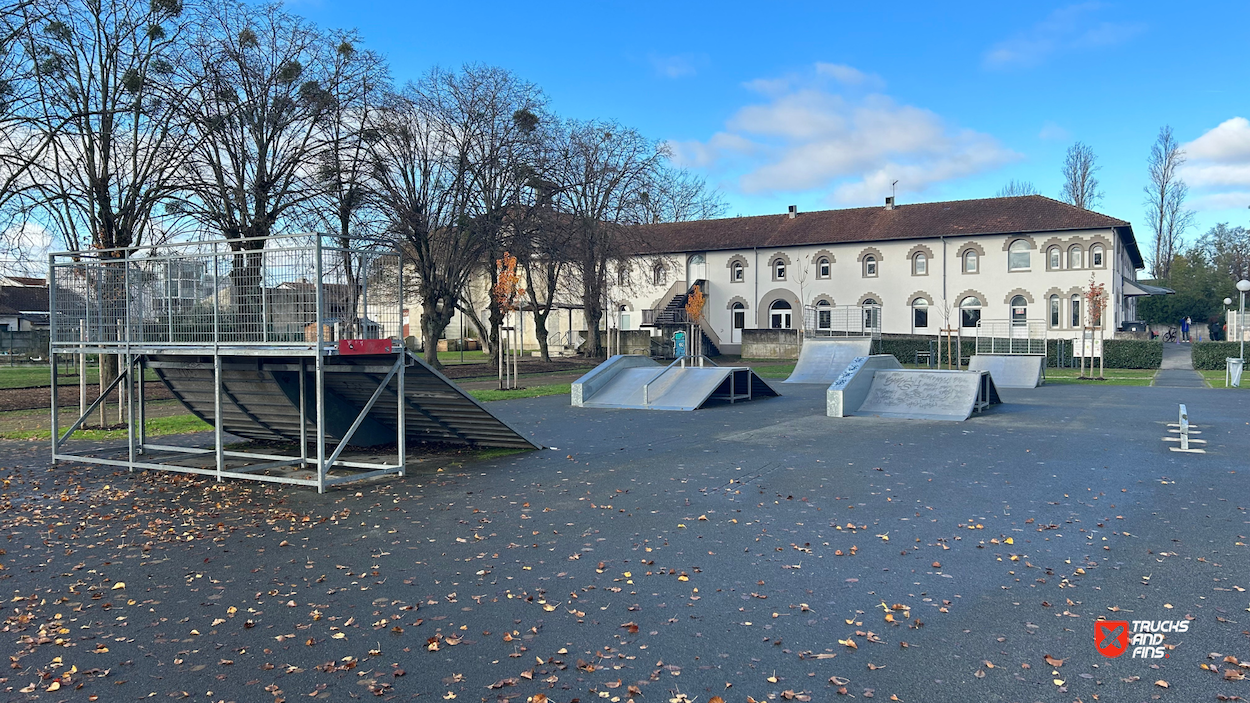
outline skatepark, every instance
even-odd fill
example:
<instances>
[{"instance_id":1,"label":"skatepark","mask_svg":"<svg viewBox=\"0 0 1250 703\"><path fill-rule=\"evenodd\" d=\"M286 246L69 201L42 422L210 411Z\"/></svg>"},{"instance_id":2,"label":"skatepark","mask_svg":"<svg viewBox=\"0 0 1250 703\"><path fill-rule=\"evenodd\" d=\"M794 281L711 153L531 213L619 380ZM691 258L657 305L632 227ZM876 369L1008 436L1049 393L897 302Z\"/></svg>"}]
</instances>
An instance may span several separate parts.
<instances>
[{"instance_id":1,"label":"skatepark","mask_svg":"<svg viewBox=\"0 0 1250 703\"><path fill-rule=\"evenodd\" d=\"M215 431L154 441L131 429L126 448L55 434L56 465L44 446L8 441L3 494L12 510L3 574L14 594L9 606L24 668L58 671L79 652L90 664L52 678L83 685L84 695L140 697L204 690L213 700L254 700L261 680L266 694L332 700L360 695L546 701L634 698L685 701L725 696L797 700L850 696L908 701L1144 699L1174 690L1182 701L1241 695L1244 685L1200 667L1245 649L1238 614L1246 605L1246 406L1238 392L1212 388L1061 385L1016 388L1018 360L971 370L910 369L857 340L809 347L788 382L770 383L753 368L684 356L671 362L617 355L583 376L565 394L481 404L410 353L365 338L327 342L316 329L311 346L300 332L276 344L150 343L123 346L124 367L144 366ZM1094 622L1109 615L1191 623L1163 660L1108 659L1093 646ZM1175 453L1177 433L1192 431L1205 453ZM139 374L130 412L142 414L144 393ZM23 680L15 692L56 691Z\"/></svg>"}]
</instances>

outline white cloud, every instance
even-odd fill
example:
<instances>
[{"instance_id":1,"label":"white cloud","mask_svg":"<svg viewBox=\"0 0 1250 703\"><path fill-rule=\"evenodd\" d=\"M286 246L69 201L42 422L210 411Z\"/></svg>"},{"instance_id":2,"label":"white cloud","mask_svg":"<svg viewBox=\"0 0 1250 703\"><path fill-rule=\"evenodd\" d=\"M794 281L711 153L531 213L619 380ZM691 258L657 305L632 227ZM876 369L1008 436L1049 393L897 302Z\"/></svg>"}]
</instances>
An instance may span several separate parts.
<instances>
[{"instance_id":1,"label":"white cloud","mask_svg":"<svg viewBox=\"0 0 1250 703\"><path fill-rule=\"evenodd\" d=\"M880 80L850 67L839 67L836 72L821 63L809 78L791 77L753 81L745 85L768 98L763 102L742 107L727 121L727 129L704 142L671 143L675 161L682 165L734 173L738 188L747 193L824 191L830 201L840 204L871 204L890 192L891 181L898 180L900 193L919 193L937 184L987 171L1020 158L989 135L951 125L930 110L898 103L887 95L846 88Z\"/></svg>"},{"instance_id":2,"label":"white cloud","mask_svg":"<svg viewBox=\"0 0 1250 703\"><path fill-rule=\"evenodd\" d=\"M1143 31L1144 24L1128 22L1113 22L1097 20L1095 16L1104 6L1097 2L1087 2L1057 9L1046 18L1032 27L994 45L984 53L983 64L986 68L1003 69L1030 67L1042 64L1053 55L1113 46L1125 42Z\"/></svg>"},{"instance_id":3,"label":"white cloud","mask_svg":"<svg viewBox=\"0 0 1250 703\"><path fill-rule=\"evenodd\" d=\"M674 79L692 76L696 74L699 66L706 62L706 58L691 54L669 55L648 54L648 60L656 73L665 78Z\"/></svg>"},{"instance_id":4,"label":"white cloud","mask_svg":"<svg viewBox=\"0 0 1250 703\"><path fill-rule=\"evenodd\" d=\"M853 67L842 64L832 64L819 62L814 65L817 75L828 76L845 85L877 89L884 89L884 81L878 76L874 74L867 74Z\"/></svg>"},{"instance_id":5,"label":"white cloud","mask_svg":"<svg viewBox=\"0 0 1250 703\"><path fill-rule=\"evenodd\" d=\"M1040 139L1051 141L1066 141L1070 138L1070 133L1056 123L1051 121L1046 121L1043 125L1038 135Z\"/></svg>"},{"instance_id":6,"label":"white cloud","mask_svg":"<svg viewBox=\"0 0 1250 703\"><path fill-rule=\"evenodd\" d=\"M1220 210L1250 206L1250 121L1242 117L1234 117L1209 130L1196 139L1183 145L1187 160L1179 174L1197 195L1189 204L1197 210Z\"/></svg>"}]
</instances>

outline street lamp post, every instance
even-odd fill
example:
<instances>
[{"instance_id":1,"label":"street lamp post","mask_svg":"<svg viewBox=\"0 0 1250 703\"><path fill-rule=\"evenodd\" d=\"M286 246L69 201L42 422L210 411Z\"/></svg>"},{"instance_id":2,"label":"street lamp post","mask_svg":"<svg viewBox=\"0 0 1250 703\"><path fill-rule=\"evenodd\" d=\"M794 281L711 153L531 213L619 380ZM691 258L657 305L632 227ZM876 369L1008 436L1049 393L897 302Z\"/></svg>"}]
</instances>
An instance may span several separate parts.
<instances>
[{"instance_id":1,"label":"street lamp post","mask_svg":"<svg viewBox=\"0 0 1250 703\"><path fill-rule=\"evenodd\" d=\"M1237 332L1240 337L1240 358L1244 361L1245 356L1244 352L1245 344L1245 322L1244 318L1246 293L1250 290L1250 280L1243 279L1237 282L1236 287L1240 294L1240 304L1237 328Z\"/></svg>"}]
</instances>

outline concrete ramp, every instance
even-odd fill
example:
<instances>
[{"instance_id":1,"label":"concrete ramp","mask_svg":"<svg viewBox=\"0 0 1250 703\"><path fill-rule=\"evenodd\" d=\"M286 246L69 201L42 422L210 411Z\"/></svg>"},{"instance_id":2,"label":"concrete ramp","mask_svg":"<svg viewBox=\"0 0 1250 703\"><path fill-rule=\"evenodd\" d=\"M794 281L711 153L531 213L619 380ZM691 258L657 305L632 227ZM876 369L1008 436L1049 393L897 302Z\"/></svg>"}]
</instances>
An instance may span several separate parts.
<instances>
[{"instance_id":1,"label":"concrete ramp","mask_svg":"<svg viewBox=\"0 0 1250 703\"><path fill-rule=\"evenodd\" d=\"M311 359L244 356L223 358L222 367L222 430L253 441L299 442L302 424L307 436L315 436L315 376ZM476 447L538 448L535 445L419 357L405 351L404 411L406 436L410 448L422 442L448 443ZM346 435L352 423L398 359L395 355L326 357L324 378L326 435L333 442ZM215 419L216 386L212 359L207 357L163 356L147 356L145 363L188 410L211 425ZM376 405L362 420L350 441L353 446L376 446L394 443L398 424L398 384L394 378L383 389ZM306 401L300 403L301 385Z\"/></svg>"},{"instance_id":2,"label":"concrete ramp","mask_svg":"<svg viewBox=\"0 0 1250 703\"><path fill-rule=\"evenodd\" d=\"M1001 401L993 381L987 371L913 370L879 370L874 373L871 387L856 414L911 419L961 421L968 419L971 415Z\"/></svg>"},{"instance_id":3,"label":"concrete ramp","mask_svg":"<svg viewBox=\"0 0 1250 703\"><path fill-rule=\"evenodd\" d=\"M856 358L869 356L871 344L871 338L808 338L803 340L798 361L793 372L784 382L828 385L834 382Z\"/></svg>"},{"instance_id":4,"label":"concrete ramp","mask_svg":"<svg viewBox=\"0 0 1250 703\"><path fill-rule=\"evenodd\" d=\"M612 357L572 384L571 400L574 407L691 411L715 401L730 403L780 395L748 367L691 366L675 364L664 367L647 357L620 355Z\"/></svg>"},{"instance_id":5,"label":"concrete ramp","mask_svg":"<svg viewBox=\"0 0 1250 703\"><path fill-rule=\"evenodd\" d=\"M976 354L970 358L969 370L978 371L989 371L996 386L1003 388L1036 388L1044 382L1045 357L1041 355L1007 354Z\"/></svg>"}]
</instances>

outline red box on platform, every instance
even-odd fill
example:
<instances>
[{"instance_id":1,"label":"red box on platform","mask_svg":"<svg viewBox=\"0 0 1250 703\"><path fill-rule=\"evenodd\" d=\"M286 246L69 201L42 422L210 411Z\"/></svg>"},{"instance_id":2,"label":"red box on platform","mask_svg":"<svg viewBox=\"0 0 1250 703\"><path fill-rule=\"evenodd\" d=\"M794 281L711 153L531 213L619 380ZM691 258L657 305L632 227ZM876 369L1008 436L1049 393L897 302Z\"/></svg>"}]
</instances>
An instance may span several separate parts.
<instances>
[{"instance_id":1,"label":"red box on platform","mask_svg":"<svg viewBox=\"0 0 1250 703\"><path fill-rule=\"evenodd\" d=\"M337 342L339 355L376 355L393 353L393 341L389 339L342 339Z\"/></svg>"}]
</instances>

